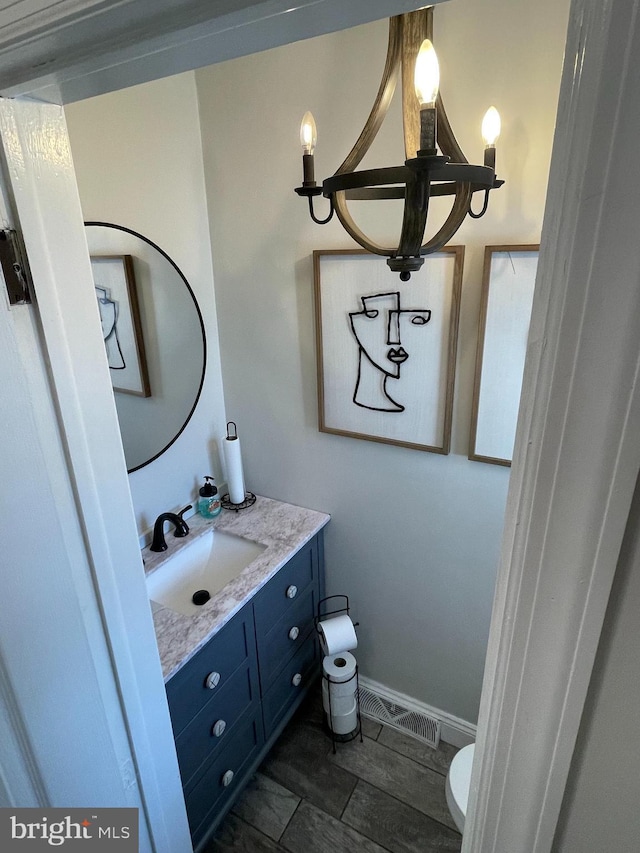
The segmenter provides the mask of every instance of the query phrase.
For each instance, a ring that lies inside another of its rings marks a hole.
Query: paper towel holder
[[[221,507],[224,509],[238,511],[252,506],[256,501],[256,494],[245,490],[243,500],[238,503],[234,503],[231,499],[230,492],[234,490],[229,482],[230,491],[221,496]],[[238,437],[237,424],[232,420],[227,423],[227,430],[226,441],[239,441]]]
[[[229,493],[224,494],[221,499],[221,506],[225,509],[238,511],[252,506],[256,501],[256,495],[251,492],[245,492],[245,498],[243,502],[236,504],[231,502]]]
[[[323,619],[341,614],[349,615],[350,611],[349,599],[347,595],[332,595],[319,600],[317,608],[317,614],[314,618],[315,631],[320,635],[319,625]],[[357,725],[353,731],[345,735],[335,733],[328,721],[326,724],[332,739],[332,751],[335,756],[337,742],[343,743],[350,742],[360,736],[361,744],[363,740],[362,725],[360,703],[359,681],[358,666],[356,661],[355,672],[349,681],[355,678],[356,682],[355,695],[356,699],[356,713]],[[345,606],[322,612],[323,605],[333,599],[341,599],[345,602]],[[331,692],[330,685],[332,681],[323,669],[322,678],[329,686],[328,692],[329,710],[329,721],[333,716],[331,709]],[[359,622],[354,622],[354,627],[359,626]]]

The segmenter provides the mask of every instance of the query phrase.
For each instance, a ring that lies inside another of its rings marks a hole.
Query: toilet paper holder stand
[[[327,724],[332,740],[332,749],[334,756],[336,752],[336,743],[344,743],[349,742],[360,736],[361,744],[363,740],[360,701],[358,666],[356,661],[355,671],[352,677],[346,682],[339,683],[347,683],[355,679],[356,684],[355,689],[357,726],[351,733],[343,735],[334,732],[330,723],[333,717],[331,709],[331,683],[334,683],[329,675],[322,669],[322,680],[327,683],[328,688],[327,692],[329,705],[329,720]],[[349,598],[345,595],[332,595],[319,600],[317,608],[317,614],[314,618],[315,631],[320,635],[319,625],[324,619],[350,613]],[[324,605],[335,598],[344,600],[344,606],[329,610],[323,610]],[[354,622],[354,627],[358,627],[360,622]]]
[[[319,622],[328,617],[346,613],[348,616],[350,612],[349,599],[347,595],[332,595],[319,600],[317,608],[317,614],[314,618],[314,623],[317,632],[318,628]],[[332,610],[327,610],[324,612],[320,612],[324,604],[333,599],[341,599],[345,601],[345,606]],[[355,622],[354,627],[359,626],[359,622]]]

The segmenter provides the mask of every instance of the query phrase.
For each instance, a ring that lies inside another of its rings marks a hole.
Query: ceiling
[[[402,13],[421,6],[420,0],[10,0],[9,0],[0,0],[0,95],[7,97],[26,95],[59,103],[67,103],[287,43]]]

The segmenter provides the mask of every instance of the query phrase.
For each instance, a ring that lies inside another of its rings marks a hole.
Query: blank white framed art
[[[514,444],[538,259],[539,244],[487,246],[485,252],[478,342],[476,360],[470,439],[469,459],[510,467]]]

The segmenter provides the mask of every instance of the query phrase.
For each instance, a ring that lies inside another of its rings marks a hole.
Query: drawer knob
[[[222,784],[225,788],[229,786],[233,780],[234,776],[234,772],[231,770],[227,770],[224,774],[222,778]]]
[[[221,737],[226,729],[226,722],[223,720],[219,720],[215,722],[212,728],[212,732],[215,737]]]
[[[298,637],[300,632],[298,627],[297,626],[293,626],[288,632],[288,636],[290,640],[295,641]]]
[[[221,677],[220,673],[216,672],[210,672],[205,681],[205,684],[208,689],[215,689],[218,685],[220,681]]]
[[[302,680],[302,676],[300,673],[296,673],[293,677],[292,680],[292,686],[297,687],[301,684]]]
[[[287,598],[292,599],[296,597],[298,590],[297,586],[293,585],[291,585],[286,589],[286,594]]]

